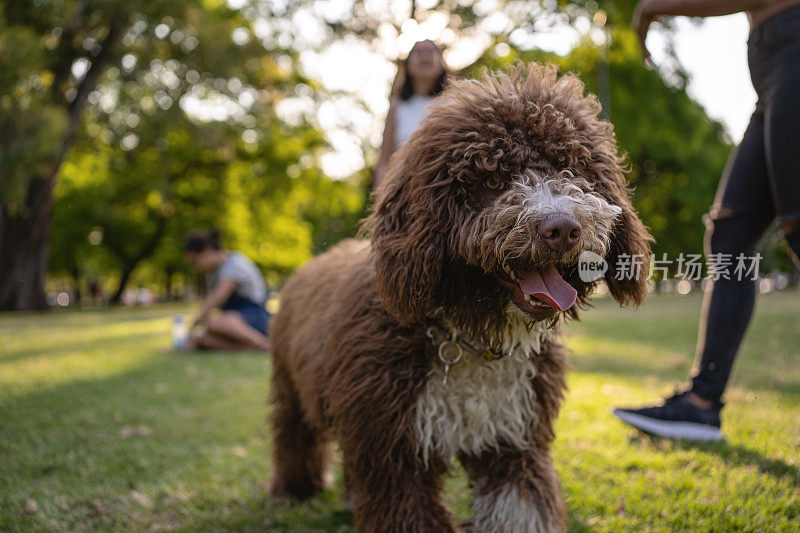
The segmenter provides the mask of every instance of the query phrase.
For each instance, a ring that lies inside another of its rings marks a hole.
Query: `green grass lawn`
[[[200,530],[351,531],[350,517],[335,488],[308,503],[295,507],[268,499],[264,488],[270,474],[268,430],[265,423],[270,358],[257,353],[182,355],[169,351],[171,315],[183,308],[163,307],[0,316],[0,530]],[[559,420],[554,455],[566,494],[572,531],[798,531],[800,527],[800,294],[788,293],[762,297],[727,396],[723,427],[727,442],[698,445],[655,440],[630,431],[610,415],[612,406],[652,401],[667,393],[686,375],[692,359],[700,297],[655,297],[641,310],[621,310],[608,300],[600,300],[582,323],[571,325],[568,340],[573,366],[568,397]],[[447,480],[449,499],[460,518],[469,515],[469,491],[459,471]]]

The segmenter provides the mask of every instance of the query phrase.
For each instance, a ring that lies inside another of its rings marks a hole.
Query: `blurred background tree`
[[[305,154],[314,159],[321,140],[305,122],[288,129],[275,124],[271,109],[280,96],[305,80],[295,69],[291,43],[266,46],[252,36],[256,12],[236,9],[219,0],[77,0],[47,1],[10,0],[0,5],[0,200],[0,309],[43,309],[48,256],[55,271],[81,278],[86,264],[118,277],[118,293],[140,263],[158,255],[160,244],[169,232],[214,222],[235,228],[230,241],[241,246],[243,231],[255,235],[268,227],[276,233],[275,249],[261,265],[283,273],[309,255],[319,208],[288,184],[287,169]],[[321,177],[312,163],[288,172],[311,189]],[[103,236],[96,255],[79,234],[95,226]],[[54,208],[59,209],[53,254],[49,254]],[[61,188],[57,183],[65,160],[72,171]],[[345,200],[346,209],[359,210],[363,202]],[[60,209],[54,199],[63,194],[69,200]],[[308,211],[308,223],[293,224]],[[175,269],[177,261],[160,256]],[[257,173],[247,173],[251,161]],[[332,187],[334,194],[347,187]],[[194,205],[190,215],[182,209]]]
[[[98,279],[115,300],[129,287],[149,286],[167,298],[185,292],[190,275],[179,251],[184,235],[194,229],[221,227],[226,246],[242,250],[256,261],[273,284],[277,284],[299,264],[344,237],[354,235],[365,208],[395,61],[411,46],[415,28],[435,28],[451,66],[463,75],[479,75],[484,68],[500,68],[517,59],[553,62],[580,75],[590,91],[598,93],[629,160],[636,205],[657,239],[655,253],[702,252],[702,214],[707,211],[731,144],[725,132],[686,92],[687,78],[667,38],[667,60],[657,69],[644,69],[630,23],[635,1],[412,0],[388,3],[353,0],[331,1],[227,0],[7,0],[0,10],[0,309],[43,309],[46,274],[79,290]],[[537,36],[564,28],[579,36],[561,56],[541,49]],[[334,56],[364,66],[357,79],[331,84],[325,76]]]

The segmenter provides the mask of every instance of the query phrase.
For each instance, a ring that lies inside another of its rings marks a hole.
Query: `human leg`
[[[218,337],[225,337],[231,342],[237,344],[243,349],[269,350],[269,341],[267,337],[260,332],[250,326],[241,316],[237,311],[224,311],[222,314],[210,320],[207,325],[207,334],[210,333]]]
[[[765,152],[771,188],[782,235],[786,238],[793,260],[800,267],[800,187],[800,123],[800,56],[800,44],[793,49],[782,55],[785,66],[773,75],[768,102],[765,112]]]
[[[800,153],[800,98],[800,44],[795,31],[769,37],[771,41],[758,44],[761,48],[770,47],[762,54],[756,49],[750,65],[756,67],[754,80],[760,90],[760,110],[753,117],[727,178],[721,187],[720,209],[709,228],[707,247],[713,253],[754,254],[756,244],[776,214],[795,261],[800,253]],[[693,379],[693,393],[712,402],[718,402],[727,382],[733,361],[752,313],[755,296],[755,280],[718,280],[706,296],[698,343],[698,363]],[[769,61],[760,57],[767,54]],[[769,191],[769,201],[764,195]]]
[[[248,349],[248,347],[240,343],[233,340],[229,337],[206,331],[205,333],[197,338],[192,349],[210,350],[217,351],[233,351],[245,349]]]
[[[764,149],[764,114],[759,110],[753,116],[742,141],[731,157],[723,175],[714,204],[708,217],[705,244],[707,260],[717,272],[716,279],[704,297],[691,390],[668,399],[663,405],[636,409],[617,409],[613,412],[622,420],[648,432],[667,437],[697,440],[716,440],[721,438],[719,411],[721,406],[720,399],[725,389],[738,349],[751,318],[755,300],[755,276],[735,271],[737,259],[740,255],[747,261],[754,256],[758,242],[774,217]]]
[[[716,261],[718,269],[725,260],[732,262],[725,272],[719,272],[704,297],[692,382],[692,392],[712,404],[718,404],[727,384],[735,357],[751,318],[755,303],[756,283],[753,275],[738,275],[733,271],[737,256],[755,257],[758,242],[774,217],[764,146],[764,114],[759,110],[753,116],[741,143],[729,161],[719,187],[715,203],[706,219],[705,253],[709,265]]]
[[[743,257],[749,266],[755,261],[757,243],[772,221],[770,212],[746,212],[728,211],[727,216],[709,220],[706,242],[706,253],[709,258],[716,257],[720,263],[727,257],[732,261],[726,273],[712,283],[704,298],[698,336],[695,365],[692,376],[692,392],[712,404],[718,404],[725,389],[740,345],[751,319],[755,303],[757,277],[753,275],[733,272],[737,257]],[[695,402],[704,407],[710,407],[700,402]]]

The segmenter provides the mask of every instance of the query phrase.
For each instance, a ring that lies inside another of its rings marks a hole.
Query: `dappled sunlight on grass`
[[[14,458],[13,462],[0,460],[0,468],[7,475],[0,507],[11,510],[9,497],[16,501],[23,496],[38,501],[39,515],[30,519],[46,529],[84,528],[88,522],[100,529],[135,529],[191,522],[200,512],[259,491],[257,479],[239,484],[253,469],[253,460],[259,461],[258,474],[268,477],[267,448],[263,423],[268,365],[263,353],[183,355],[169,350],[170,309],[162,309],[158,318],[116,321],[116,310],[104,315],[112,333],[129,327],[127,338],[90,331],[84,349],[67,350],[52,359],[45,350],[40,356],[0,364],[3,379],[0,406],[0,457]],[[0,530],[6,520],[19,520],[17,511],[0,518]]]
[[[607,376],[574,374],[570,382],[570,393],[557,426],[558,432],[554,453],[573,514],[574,526],[582,524],[592,529],[638,531],[653,529],[692,530],[752,530],[791,531],[793,521],[800,517],[800,463],[797,451],[800,423],[800,401],[782,405],[779,393],[762,396],[757,406],[736,400],[730,403],[723,419],[727,442],[695,445],[651,438],[625,426],[610,415],[613,407],[651,402],[670,390],[665,382],[644,383],[634,378],[615,379]]]
[[[692,363],[700,299],[696,298],[655,297],[642,310],[621,310],[605,300],[579,324],[574,325],[567,340],[574,369],[569,379],[570,392],[557,425],[558,436],[553,449],[572,512],[572,530],[753,530],[792,531],[800,513],[800,356],[797,352],[800,313],[784,313],[799,301],[796,293],[765,296],[738,361],[722,418],[726,442],[694,445],[650,438],[618,422],[610,412],[615,407],[653,403],[670,392],[686,378]],[[776,379],[784,386],[775,387]]]
[[[687,362],[684,353],[661,346],[656,346],[642,342],[624,341],[618,341],[610,338],[581,336],[568,339],[567,345],[574,371],[613,374],[633,374],[643,377],[656,374],[673,373],[681,370],[685,375]]]
[[[270,435],[266,422],[270,359],[257,352],[182,355],[169,350],[171,315],[186,308],[167,306],[154,308],[0,317],[0,337],[11,339],[0,352],[0,529],[99,530],[189,529],[194,530],[352,531],[350,513],[341,496],[342,476],[338,467],[335,487],[301,506],[270,499],[264,490],[270,475]],[[800,515],[800,389],[800,316],[793,311],[798,295],[789,293],[764,297],[738,363],[722,419],[727,442],[696,445],[653,439],[626,427],[611,415],[612,407],[656,401],[684,379],[691,365],[699,306],[699,298],[655,297],[641,310],[622,310],[606,298],[579,323],[571,325],[566,339],[574,369],[569,376],[569,391],[559,419],[553,455],[565,489],[572,531],[754,530],[795,531]],[[461,520],[470,516],[470,490],[462,470],[457,468],[445,479],[446,500]],[[21,513],[28,499],[36,501],[39,511],[29,515]]]
[[[53,317],[32,316],[30,320],[45,324],[32,327],[15,324],[16,320],[0,322],[0,336],[9,339],[0,353],[0,385],[8,395],[16,395],[73,381],[108,377],[126,372],[151,360],[161,352],[170,350],[169,328],[170,322],[168,317],[150,318],[133,322],[98,320],[99,316],[87,314],[87,324],[69,327],[53,322]]]

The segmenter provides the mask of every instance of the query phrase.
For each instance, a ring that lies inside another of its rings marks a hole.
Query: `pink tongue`
[[[560,311],[564,311],[568,309],[575,303],[577,296],[577,291],[561,277],[555,266],[551,265],[541,270],[535,270],[527,272],[518,272],[520,288],[524,294],[535,296],[543,300]]]

